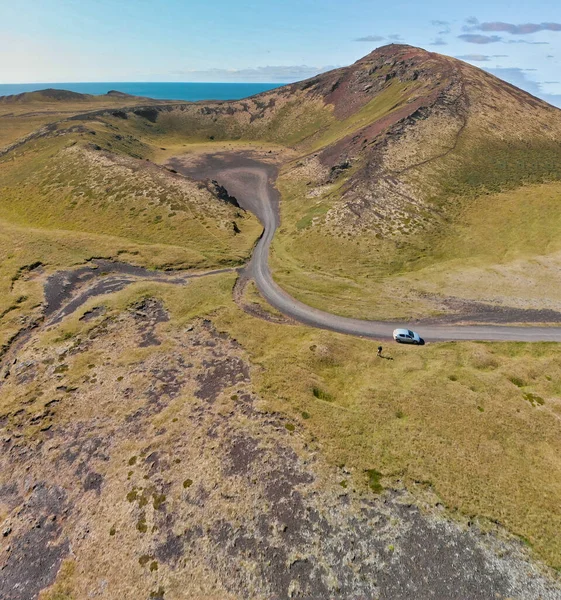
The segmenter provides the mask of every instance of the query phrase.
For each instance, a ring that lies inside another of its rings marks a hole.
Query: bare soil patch
[[[267,173],[274,210],[278,212],[279,208],[280,196],[274,185],[278,173],[279,165],[284,158],[277,156],[273,150],[263,152],[248,150],[238,151],[210,153],[188,154],[175,157],[168,160],[167,164],[181,174],[200,180],[212,180],[216,181],[227,190],[230,195],[234,197],[242,208],[253,213],[263,222],[262,209],[262,203],[255,186],[255,180],[251,176],[245,177],[230,172],[240,169],[252,170],[257,168]]]
[[[561,323],[561,312],[548,309],[525,309],[489,304],[452,297],[444,298],[430,297],[436,302],[451,313],[431,319],[421,319],[416,322],[424,325],[435,324],[458,324],[462,323],[495,324],[500,324],[504,325],[518,323],[546,324]]]

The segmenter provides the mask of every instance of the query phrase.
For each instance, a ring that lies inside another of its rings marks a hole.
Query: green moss
[[[142,555],[139,559],[138,561],[140,565],[144,567],[150,561],[151,557],[148,555]]]
[[[285,424],[285,427],[288,431],[293,432],[295,431],[295,427],[294,424],[290,423],[286,423],[288,424]]]
[[[146,533],[147,529],[148,529],[145,516],[142,516],[138,521],[136,526],[137,530],[141,533]]]
[[[114,536],[116,533],[116,529],[114,525],[110,530],[109,533],[110,536]]]
[[[383,475],[378,471],[374,469],[370,469],[365,471],[368,479],[368,486],[373,492],[378,494],[382,492],[384,489],[380,482]]]
[[[299,230],[305,229],[311,225],[314,219],[314,218],[323,216],[329,211],[330,207],[329,205],[317,205],[308,210],[305,216],[299,220],[296,224],[296,229]]]
[[[193,484],[193,481],[190,479],[186,479],[183,483],[183,488],[187,489],[188,488]]]
[[[135,465],[137,461],[137,456],[134,456],[129,459],[128,464],[131,466]]]
[[[59,342],[66,341],[72,338],[74,334],[72,331],[63,331],[61,334],[55,341]]]
[[[380,92],[359,110],[343,121],[335,121],[322,131],[320,135],[314,137],[310,148],[316,150],[326,146],[354,133],[396,110],[406,102],[411,96],[410,84],[400,82],[394,79]]]
[[[291,146],[313,136],[319,131],[336,122],[329,108],[319,103],[302,102],[298,98],[285,104],[277,112],[264,132],[258,136],[269,140]]]
[[[318,399],[323,400],[328,402],[332,402],[333,401],[333,397],[327,392],[323,390],[318,387],[313,387],[312,390],[313,395]]]
[[[301,414],[302,418],[307,420],[308,418],[309,420],[311,416],[308,412],[304,411]]]
[[[473,196],[510,190],[526,184],[533,184],[561,180],[561,143],[553,141],[539,140],[533,143],[496,142],[470,147],[460,144],[454,154],[461,159],[456,169],[447,170],[445,178],[442,182],[442,198],[453,196]]]
[[[133,488],[132,490],[128,492],[126,497],[128,502],[133,502],[137,500],[138,494],[136,488]]]
[[[155,494],[157,493],[153,494],[153,506],[155,510],[159,510],[165,502],[167,497],[163,494]]]
[[[520,378],[515,376],[511,377],[508,379],[515,385],[520,388],[525,386],[526,385],[524,381]]]
[[[533,393],[529,392],[523,394],[524,398],[530,402],[532,406],[540,405],[541,406],[545,404],[545,400],[541,397]]]
[[[153,572],[158,570],[158,565],[157,561],[152,561],[150,564],[150,571]]]

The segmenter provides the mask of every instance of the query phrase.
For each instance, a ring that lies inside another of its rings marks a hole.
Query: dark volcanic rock
[[[133,111],[136,115],[146,119],[154,124],[156,122],[159,114],[159,112],[156,108],[150,107],[140,108]]]
[[[89,472],[86,477],[83,486],[85,491],[95,490],[99,495],[103,481],[103,476],[97,473],[93,472]]]
[[[41,483],[36,485],[31,496],[24,505],[22,517],[27,519],[23,529],[10,535],[10,550],[0,557],[0,599],[5,600],[30,600],[37,597],[40,591],[52,584],[62,561],[69,553],[69,544],[62,532],[60,517],[66,509],[66,495],[64,490]]]
[[[236,207],[241,208],[237,200],[234,196],[231,196],[226,188],[218,183],[216,180],[212,180],[209,187],[210,191],[216,195],[219,199]]]

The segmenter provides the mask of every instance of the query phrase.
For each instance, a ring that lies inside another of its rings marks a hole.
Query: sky
[[[104,81],[191,81],[290,82],[306,78],[334,67],[348,65],[380,46],[390,43],[405,43],[459,58],[489,71],[561,107],[561,0],[535,0],[523,3],[518,0],[472,0],[468,3],[441,0],[162,0],[0,0],[0,83],[34,83]]]

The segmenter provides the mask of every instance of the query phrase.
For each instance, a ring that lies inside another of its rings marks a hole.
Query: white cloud
[[[317,67],[302,65],[295,66],[267,66],[254,68],[236,69],[183,70],[174,71],[170,73],[175,79],[181,78],[182,81],[197,82],[284,82],[289,83],[309,78],[337,67],[331,66]]]
[[[377,35],[367,35],[369,36],[360,37],[355,39],[354,41],[359,42],[377,42],[381,41],[385,39],[383,36]]]

